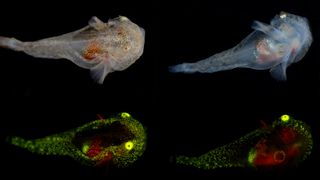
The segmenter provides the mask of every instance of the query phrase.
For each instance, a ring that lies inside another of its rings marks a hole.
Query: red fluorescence
[[[256,167],[261,166],[272,166],[280,164],[286,159],[286,154],[285,152],[281,150],[277,150],[269,151],[265,139],[263,139],[259,141],[256,146],[257,153],[253,163]]]
[[[299,155],[300,153],[300,146],[297,144],[292,145],[290,148],[288,148],[287,152],[288,158],[291,158]]]
[[[254,161],[254,165],[257,166],[271,166],[280,164],[285,160],[286,156],[285,152],[281,151],[277,151],[273,153],[267,153],[269,154],[263,153],[261,153],[257,154],[257,156]]]
[[[97,114],[97,118],[100,120],[104,120],[103,116],[101,114]]]
[[[280,139],[284,142],[282,143],[289,144],[290,144],[294,142],[296,137],[296,133],[292,128],[284,127],[285,128],[281,129],[280,135]]]
[[[105,165],[111,160],[112,160],[113,156],[112,152],[106,152],[105,156],[102,158],[104,159],[102,159],[96,163],[96,166],[100,166]]]
[[[92,157],[96,156],[97,155],[101,152],[102,149],[100,145],[101,144],[101,140],[97,139],[92,141],[88,151],[87,152],[87,156]]]

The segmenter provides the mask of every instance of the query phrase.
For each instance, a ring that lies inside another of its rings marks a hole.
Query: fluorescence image
[[[279,119],[275,120],[271,126],[258,129],[248,134],[233,142],[208,152],[198,157],[194,157],[178,156],[176,159],[176,163],[185,165],[194,166],[198,168],[209,169],[221,168],[240,167],[269,168],[292,166],[297,165],[304,160],[311,154],[313,143],[310,127],[302,121],[296,120],[288,115],[282,115]]]
[[[146,146],[146,133],[141,123],[131,117],[131,115],[127,113],[121,113],[119,116],[106,119],[97,120],[66,132],[48,136],[43,138],[32,140],[26,140],[20,137],[10,137],[6,140],[14,145],[42,155],[54,155],[69,156],[86,165],[95,166],[100,166],[110,162],[118,167],[127,167],[137,160],[144,153]]]

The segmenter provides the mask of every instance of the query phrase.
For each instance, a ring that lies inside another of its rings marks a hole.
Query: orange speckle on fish
[[[87,60],[89,61],[92,60],[97,57],[97,55],[101,54],[103,52],[100,45],[98,45],[100,44],[96,42],[92,42],[84,49],[83,53],[83,57]]]

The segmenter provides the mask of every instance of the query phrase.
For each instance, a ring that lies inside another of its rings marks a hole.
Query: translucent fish
[[[281,12],[280,15],[276,15],[271,21],[270,25],[261,22],[255,21],[251,27],[255,30],[236,46],[230,49],[214,55],[206,59],[193,63],[185,63],[169,67],[169,71],[176,73],[178,72],[187,73],[193,73],[197,72],[204,73],[210,73],[238,68],[249,68],[257,70],[263,70],[270,69],[270,72],[273,77],[278,80],[286,80],[286,68],[292,64],[301,60],[307,52],[312,42],[312,37],[308,23],[306,18],[284,12]]]
[[[117,167],[127,167],[138,159],[144,153],[146,145],[146,133],[141,123],[134,119],[127,113],[121,113],[119,116],[107,119],[103,119],[94,121],[72,130],[65,132],[48,136],[38,139],[30,140],[26,140],[20,137],[8,137],[7,140],[10,143],[19,147],[27,149],[32,152],[44,155],[52,155],[69,156],[85,165],[94,166],[99,166],[106,165],[111,163]]]
[[[203,169],[229,168],[232,167],[251,167],[259,169],[270,169],[283,168],[295,166],[306,159],[311,154],[313,143],[310,127],[302,121],[296,120],[287,115],[283,115],[270,126],[258,129],[248,134],[233,142],[217,148],[197,157],[180,156],[176,157],[176,163],[184,165],[192,166]]]
[[[14,38],[0,37],[0,47],[3,47],[18,51],[22,51],[34,57],[56,59],[66,59],[70,60],[77,65],[83,68],[91,70],[92,76],[98,83],[102,84],[108,73],[115,71],[120,71],[124,70],[134,63],[143,53],[144,45],[145,33],[144,29],[132,22],[127,18],[121,15],[120,17],[108,20],[108,23],[104,23],[96,17],[92,17],[88,26],[76,31],[59,36],[53,37],[31,42],[23,42]]]

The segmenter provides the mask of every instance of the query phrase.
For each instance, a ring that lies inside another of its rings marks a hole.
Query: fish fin
[[[97,83],[102,84],[103,84],[103,82],[108,73],[112,72],[112,70],[109,64],[105,61],[101,61],[101,62],[89,70],[91,70],[91,76]]]
[[[104,30],[106,28],[106,24],[98,18],[95,16],[93,16],[89,21],[88,23],[90,27],[91,27],[97,30]]]
[[[102,118],[104,117],[100,114],[97,114],[97,118],[100,120],[104,120],[106,118]]]
[[[270,73],[273,78],[278,80],[281,81],[285,81],[287,79],[286,74],[286,63],[281,63],[275,66],[270,69]]]
[[[260,124],[261,128],[267,128],[268,126],[268,125],[264,120],[260,120]]]
[[[23,51],[24,47],[23,41],[22,43],[21,41],[14,38],[12,38],[0,36],[0,47],[5,48],[6,48],[17,51]]]
[[[270,25],[266,24],[262,22],[256,21],[254,21],[251,26],[253,30],[259,31],[273,38],[273,39],[280,40],[285,40],[286,38],[281,31],[280,31],[274,27]]]
[[[252,28],[252,29],[263,32],[264,33],[266,33],[271,30],[271,26],[262,22],[258,21],[254,21],[251,26]]]

